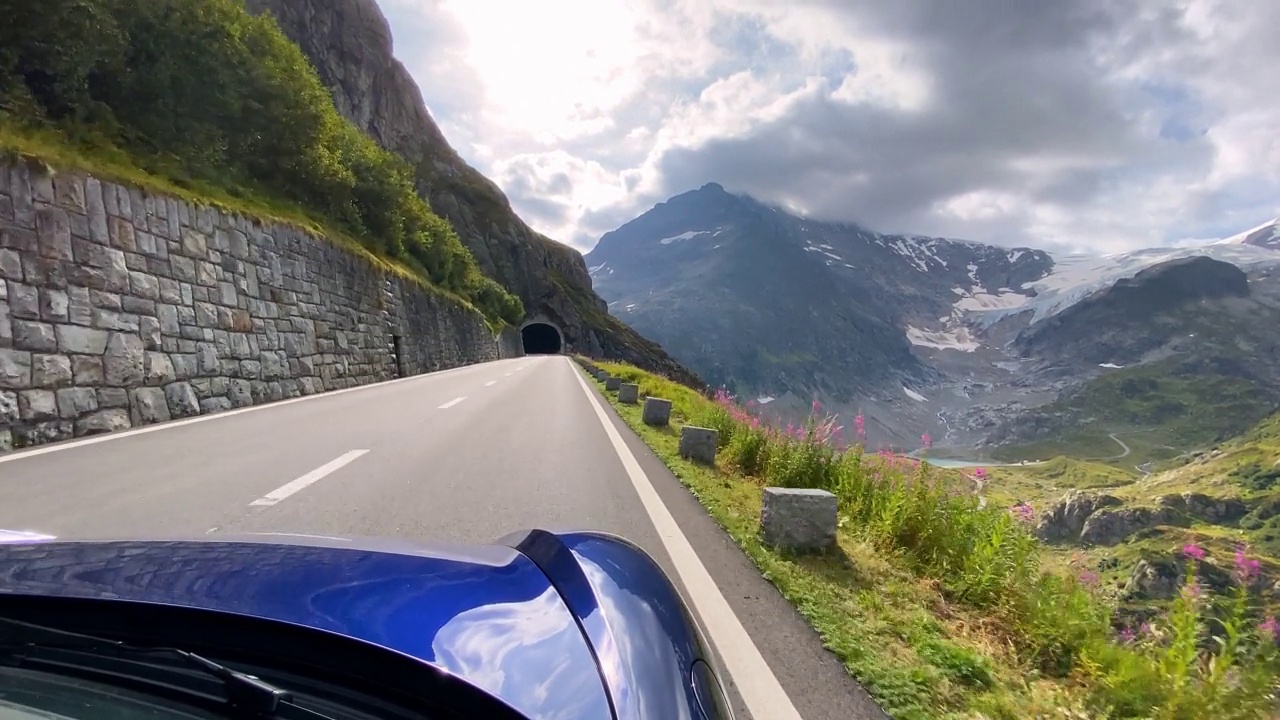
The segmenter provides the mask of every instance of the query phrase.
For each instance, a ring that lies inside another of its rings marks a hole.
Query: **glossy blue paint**
[[[715,666],[704,638],[673,584],[652,557],[624,538],[592,532],[554,534],[534,531],[500,540],[524,553],[545,571],[589,638],[605,681],[610,690],[617,719],[624,720],[659,718],[674,720],[731,720],[728,710],[700,709],[708,706],[695,690],[693,679],[696,661],[705,661],[709,669]],[[724,693],[717,678],[717,691]]]
[[[0,593],[144,601],[243,614],[327,630],[395,650],[437,665],[501,698],[536,720],[604,719],[612,716],[600,672],[577,621],[544,573],[526,557],[505,546],[471,547],[273,537],[268,541],[164,541],[82,542],[40,541],[0,545]]]

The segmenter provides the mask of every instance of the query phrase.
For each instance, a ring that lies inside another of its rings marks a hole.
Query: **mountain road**
[[[504,360],[33,448],[0,456],[0,529],[36,531],[63,538],[200,537],[251,533],[331,536],[390,536],[427,541],[483,543],[523,528],[603,530],[625,536],[649,551],[675,580],[716,647],[738,717],[770,720],[885,717],[806,623],[659,460],[623,423],[569,358],[552,356]]]

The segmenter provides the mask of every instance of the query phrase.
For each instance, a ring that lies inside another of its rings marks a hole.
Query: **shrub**
[[[382,149],[338,113],[325,87],[301,50],[283,35],[269,15],[252,16],[238,0],[47,0],[33,13],[25,0],[0,0],[0,94],[1,120],[61,131],[71,140],[123,148],[142,169],[182,185],[208,183],[233,195],[265,197],[297,207],[349,233],[372,252],[404,262],[435,284],[472,302],[492,321],[516,322],[524,314],[519,299],[483,275],[450,226],[415,193],[412,170],[402,159]]]

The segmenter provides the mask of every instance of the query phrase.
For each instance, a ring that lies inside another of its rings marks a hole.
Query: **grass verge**
[[[1086,568],[1078,575],[1038,574],[1039,548],[1004,509],[982,508],[955,488],[969,486],[969,479],[954,471],[933,471],[895,459],[819,449],[812,426],[801,435],[763,430],[725,405],[675,383],[625,365],[597,362],[607,372],[639,385],[641,394],[673,400],[672,427],[654,428],[641,423],[641,405],[612,404],[623,419],[654,451],[820,635],[824,643],[893,718],[1068,718],[1198,718],[1211,709],[1215,717],[1264,718],[1274,708],[1275,638],[1243,609],[1235,615],[1236,645],[1216,655],[1199,652],[1197,640],[1208,640],[1199,605],[1192,599],[1138,639],[1111,626],[1109,602],[1094,591]],[[823,556],[791,556],[764,545],[758,536],[761,488],[807,479],[834,490],[842,502],[838,550]],[[721,428],[723,445],[715,467],[700,466],[678,457],[678,426],[685,423]],[[1217,676],[1232,668],[1229,681]]]

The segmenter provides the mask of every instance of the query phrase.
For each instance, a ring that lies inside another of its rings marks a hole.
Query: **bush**
[[[125,149],[142,169],[181,184],[208,183],[235,195],[248,194],[287,202],[348,232],[372,252],[403,262],[440,287],[473,302],[491,321],[517,322],[524,312],[519,299],[483,275],[448,223],[434,214],[414,189],[412,169],[400,158],[382,149],[338,113],[326,89],[300,49],[286,38],[268,15],[253,16],[236,0],[46,0],[35,13],[26,0],[0,0],[6,24],[0,27],[0,105],[6,121],[59,130],[74,138],[92,137]]]

